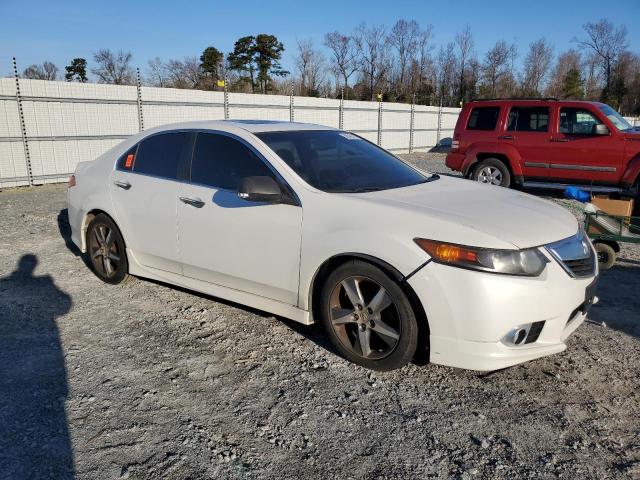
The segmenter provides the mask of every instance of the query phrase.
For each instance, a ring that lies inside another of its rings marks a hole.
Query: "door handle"
[[[131,184],[129,182],[125,181],[120,181],[116,180],[112,183],[117,186],[125,190],[129,190],[131,188]]]
[[[502,135],[498,137],[498,139],[511,140],[515,139],[513,135]]]
[[[571,141],[567,138],[551,138],[550,141],[553,142],[561,143],[565,143]]]
[[[182,197],[179,197],[180,201],[181,201],[186,204],[197,208],[200,208],[204,206],[205,202],[199,199],[195,198],[180,196]]]

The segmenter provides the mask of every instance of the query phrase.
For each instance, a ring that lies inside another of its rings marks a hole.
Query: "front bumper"
[[[566,347],[565,340],[587,317],[580,309],[585,303],[585,289],[594,281],[594,277],[584,278],[571,278],[556,261],[551,261],[539,277],[521,277],[488,273],[442,265],[432,261],[407,280],[422,302],[429,323],[430,335],[430,362],[438,364],[480,371],[496,370],[537,358],[563,351]],[[518,326],[541,321],[546,322],[536,342],[514,346],[507,345],[502,340],[506,333]]]

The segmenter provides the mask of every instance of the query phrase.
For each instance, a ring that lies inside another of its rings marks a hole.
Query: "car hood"
[[[526,248],[543,245],[574,235],[578,229],[577,220],[567,209],[548,201],[507,188],[485,185],[470,181],[442,176],[440,179],[409,187],[358,194],[353,194],[367,201],[414,212],[425,216],[425,227],[428,231],[428,218],[451,224],[466,228],[496,239],[495,245],[502,245],[506,242],[518,248]],[[466,243],[462,238],[445,238],[447,233],[427,232],[434,239],[459,243]]]

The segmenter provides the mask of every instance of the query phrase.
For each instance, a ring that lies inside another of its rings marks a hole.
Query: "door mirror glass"
[[[283,194],[279,184],[270,176],[250,176],[242,179],[238,190],[238,197],[244,200],[255,202],[280,203],[283,198]]]
[[[596,135],[609,135],[609,130],[606,125],[602,124],[595,124],[593,128],[593,134]]]

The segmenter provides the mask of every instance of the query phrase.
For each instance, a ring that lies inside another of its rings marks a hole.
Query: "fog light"
[[[538,338],[541,332],[545,322],[541,321],[539,322],[535,322],[518,326],[510,330],[501,340],[505,345],[512,346],[518,346],[535,342]]]

